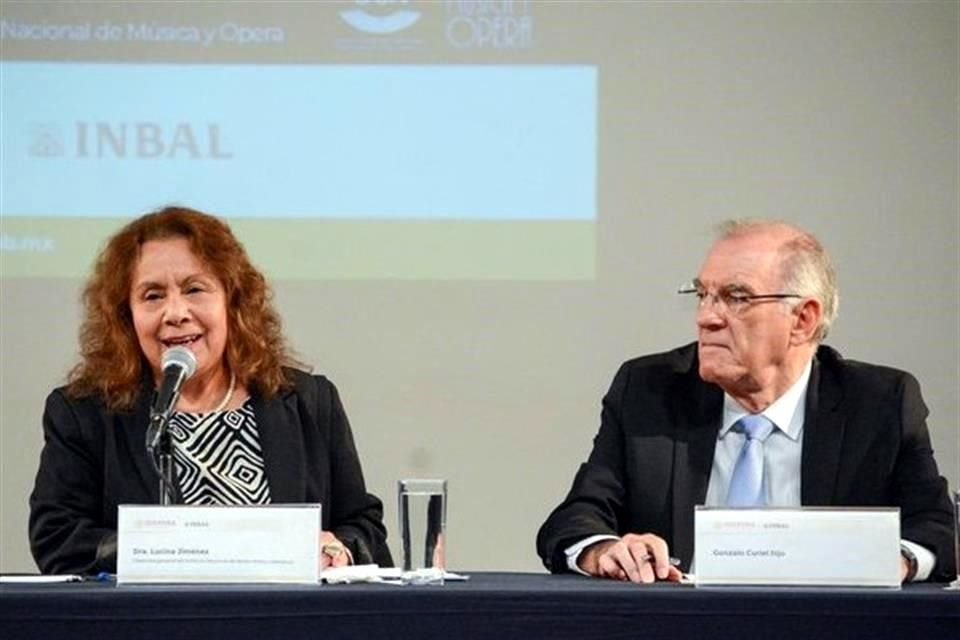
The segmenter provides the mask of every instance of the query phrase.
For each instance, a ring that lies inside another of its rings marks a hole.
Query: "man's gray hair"
[[[722,240],[775,229],[785,231],[792,235],[780,248],[781,260],[781,282],[785,293],[791,293],[818,300],[822,307],[823,313],[814,337],[819,343],[825,339],[837,315],[839,304],[839,294],[836,275],[830,256],[815,236],[791,224],[780,221],[756,219],[727,220],[718,226],[718,237]]]

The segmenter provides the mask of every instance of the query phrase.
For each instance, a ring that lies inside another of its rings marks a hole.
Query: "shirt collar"
[[[777,399],[761,413],[774,423],[776,427],[794,441],[799,439],[804,421],[807,390],[812,368],[812,359],[807,364],[799,377],[787,391]],[[724,392],[723,421],[719,436],[722,440],[736,422],[749,413],[731,396]]]

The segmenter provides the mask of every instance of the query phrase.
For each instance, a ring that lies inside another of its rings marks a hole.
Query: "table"
[[[100,638],[177,640],[183,638],[249,640],[319,638],[403,639],[408,638],[504,639],[515,638],[613,638],[738,640],[858,638],[912,640],[960,639],[960,592],[945,592],[940,585],[910,585],[901,590],[833,588],[696,588],[685,585],[631,585],[576,576],[510,573],[473,573],[469,581],[438,586],[399,586],[370,584],[307,586],[205,585],[193,586],[120,586],[95,582],[49,585],[0,585],[0,639]]]

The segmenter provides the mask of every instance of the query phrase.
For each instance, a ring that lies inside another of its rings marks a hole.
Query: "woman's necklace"
[[[224,410],[228,405],[232,397],[235,390],[236,377],[234,372],[231,372],[231,376],[229,386],[225,396],[216,408],[213,409],[213,413],[218,413]]]

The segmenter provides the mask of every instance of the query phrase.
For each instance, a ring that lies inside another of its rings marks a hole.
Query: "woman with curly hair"
[[[151,401],[163,377],[161,364],[164,352],[173,347],[189,348],[197,362],[196,371],[184,384],[168,426],[173,442],[176,494],[182,504],[322,503],[323,566],[362,563],[392,564],[385,540],[381,501],[367,492],[348,420],[334,385],[324,377],[311,375],[293,358],[282,336],[280,318],[271,305],[269,287],[227,225],[215,217],[186,208],[168,207],[133,220],[107,242],[83,291],[85,314],[80,333],[80,361],[70,373],[67,386],[55,389],[47,399],[43,422],[45,442],[30,504],[29,534],[34,558],[43,573],[115,571],[117,505],[158,503],[159,482],[145,444]]]

